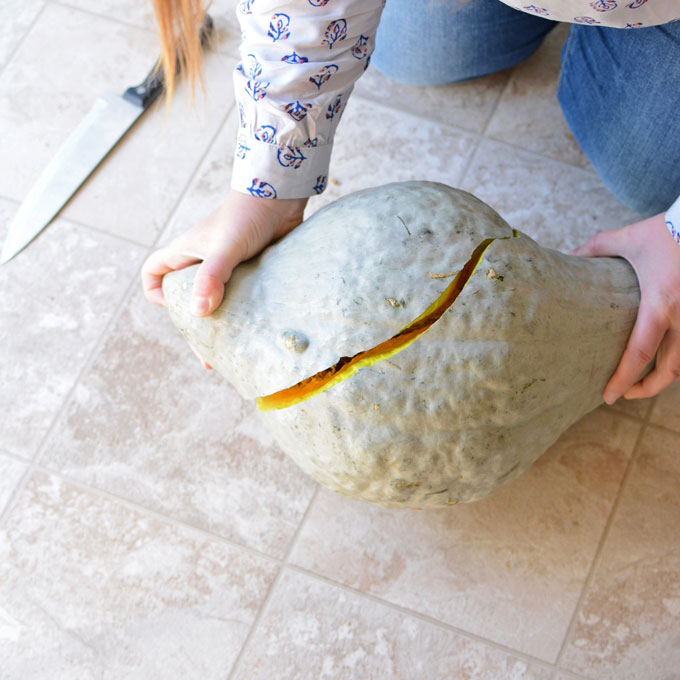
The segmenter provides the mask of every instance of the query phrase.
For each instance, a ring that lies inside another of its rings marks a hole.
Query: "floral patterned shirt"
[[[241,118],[231,184],[234,189],[260,197],[273,198],[302,198],[325,190],[334,133],[356,80],[368,66],[378,25],[385,0],[240,0],[237,10],[242,32],[241,59],[234,73],[235,95]],[[539,0],[534,4],[502,0],[514,8],[558,21],[632,29],[665,23],[680,18],[680,3],[676,0]],[[676,241],[680,244],[680,197],[666,214],[667,223]]]

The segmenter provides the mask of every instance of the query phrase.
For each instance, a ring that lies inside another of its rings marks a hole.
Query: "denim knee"
[[[677,105],[677,94],[680,90],[680,23],[631,31],[620,29],[573,26],[562,53],[562,68],[557,95],[564,115],[577,141],[609,190],[623,203],[643,216],[650,216],[667,210],[680,194],[680,109]]]
[[[597,172],[605,185],[620,202],[644,217],[649,217],[666,211],[678,197],[679,191],[663,184],[662,177],[658,176],[651,164],[647,165],[641,161],[637,172],[630,174],[630,167],[596,167]],[[639,182],[635,179],[642,173],[647,172],[658,179],[653,182]]]
[[[376,38],[376,44],[371,63],[380,71],[393,79],[413,85],[432,86],[448,84],[473,79],[511,67],[527,58],[538,48],[547,34],[556,24],[548,20],[513,9],[497,0],[462,0],[445,2],[434,0],[390,0],[386,4]]]

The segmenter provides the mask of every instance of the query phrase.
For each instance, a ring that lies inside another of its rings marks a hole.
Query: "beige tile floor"
[[[231,0],[214,2],[219,38],[205,65],[206,92],[192,112],[183,90],[167,115],[159,107],[146,115],[50,227],[24,253],[0,269],[0,680],[336,678],[378,679],[677,680],[680,675],[680,389],[672,388],[656,399],[600,408],[572,427],[528,473],[490,499],[442,512],[394,512],[348,501],[314,485],[276,448],[253,412],[217,375],[203,371],[161,308],[150,307],[140,293],[138,270],[147,253],[197,221],[220,201],[228,186],[236,120],[230,83],[239,37]],[[527,64],[476,82],[441,88],[405,87],[370,69],[357,87],[342,124],[327,193],[311,202],[310,211],[351,190],[399,179],[436,179],[470,190],[496,207],[508,221],[548,246],[569,250],[598,230],[620,226],[637,218],[608,194],[569,134],[554,99],[563,30],[559,29]],[[120,91],[143,78],[158,52],[149,6],[141,2],[10,0],[0,5],[0,237],[38,173],[102,90]]]

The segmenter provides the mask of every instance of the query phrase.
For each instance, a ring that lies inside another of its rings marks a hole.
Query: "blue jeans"
[[[646,217],[665,211],[680,194],[680,22],[655,27],[628,30],[579,25],[572,26],[563,50],[557,96],[564,115],[577,141],[605,184],[620,201]],[[514,66],[528,57],[536,50],[556,23],[512,8],[497,0],[388,0],[384,10],[371,63],[385,74],[403,82],[419,85],[439,85],[472,79]]]

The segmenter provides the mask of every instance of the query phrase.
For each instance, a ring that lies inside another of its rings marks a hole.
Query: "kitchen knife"
[[[10,225],[0,258],[0,263],[6,263],[24,248],[46,227],[141,115],[145,112],[164,90],[164,78],[162,69],[154,67],[140,85],[128,88],[122,95],[105,94],[99,98],[89,112],[67,139],[27,195]],[[201,42],[205,47],[213,30],[213,20],[206,14],[201,30]]]

